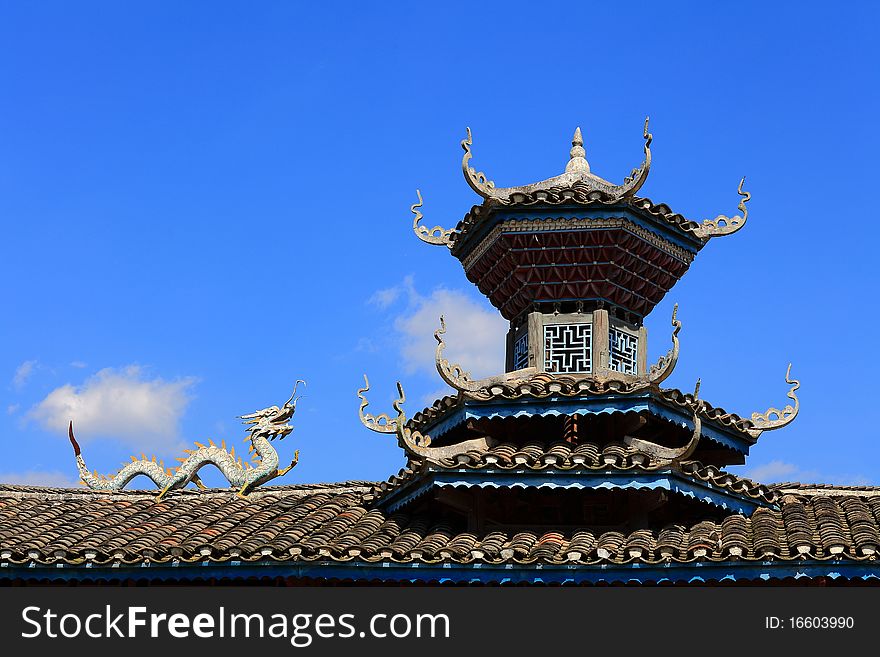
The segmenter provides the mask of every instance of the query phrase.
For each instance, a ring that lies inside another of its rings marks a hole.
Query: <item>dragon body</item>
[[[178,459],[182,463],[176,469],[168,469],[154,458],[135,458],[113,475],[108,476],[89,471],[73,432],[72,420],[69,426],[69,437],[74,450],[80,476],[84,484],[95,490],[114,491],[121,490],[138,475],[146,475],[161,489],[159,500],[169,491],[183,488],[191,482],[204,489],[197,472],[204,466],[213,465],[221,472],[240,497],[245,497],[253,488],[285,474],[297,464],[299,454],[297,450],[292,462],[284,468],[279,469],[280,457],[270,441],[287,437],[294,428],[286,422],[293,416],[296,408],[295,387],[290,399],[281,407],[273,406],[240,417],[248,427],[248,436],[245,440],[250,442],[250,450],[256,454],[257,460],[254,466],[235,457],[234,447],[227,451],[225,444],[218,446],[211,441],[208,446],[196,442],[196,450],[186,450],[187,457]]]

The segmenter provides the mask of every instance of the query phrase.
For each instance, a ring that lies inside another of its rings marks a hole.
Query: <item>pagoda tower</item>
[[[542,537],[538,541],[566,541],[573,556],[585,551],[641,555],[650,538],[659,551],[706,550],[698,541],[700,522],[727,527],[734,537],[740,522],[761,508],[778,510],[779,496],[775,490],[723,471],[724,466],[742,464],[761,433],[788,425],[798,413],[797,382],[786,372],[789,404],[744,418],[711,405],[699,397],[699,380],[691,393],[661,386],[678,363],[681,324],[674,309],[671,319],[671,346],[656,360],[649,359],[645,318],[689,268],[696,254],[713,238],[734,234],[746,224],[748,194],[739,183],[739,215],[692,221],[638,194],[650,171],[652,138],[645,120],[643,161],[619,186],[594,174],[588,162],[580,128],[575,131],[564,172],[545,181],[502,189],[471,166],[473,141],[468,128],[461,167],[467,184],[482,198],[453,229],[422,225],[422,196],[412,208],[414,233],[425,243],[446,247],[461,263],[467,276],[511,324],[506,337],[506,371],[488,378],[474,379],[463,364],[451,364],[444,355],[445,319],[438,317],[436,364],[439,376],[457,392],[408,418],[404,410],[405,394],[399,382],[394,414],[367,414],[369,382],[359,391],[361,421],[371,430],[395,435],[409,462],[401,472],[376,488],[368,500],[385,512],[422,511],[438,519],[440,534],[473,536],[484,547],[494,531]],[[685,526],[692,545],[681,546]],[[521,546],[530,556],[541,546]],[[591,545],[599,537],[615,545]]]
[[[575,131],[565,171],[554,178],[520,187],[499,188],[471,166],[472,134],[462,142],[464,179],[482,198],[453,229],[423,226],[421,194],[412,209],[414,233],[424,242],[445,247],[461,262],[466,275],[509,322],[504,371],[478,379],[446,357],[446,320],[437,317],[436,372],[455,392],[408,417],[401,383],[390,413],[373,414],[368,401],[369,381],[358,391],[360,420],[371,430],[395,438],[406,456],[406,466],[386,481],[262,486],[286,472],[268,441],[288,435],[297,398],[243,416],[256,457],[253,470],[237,467],[224,446],[198,444],[174,474],[152,461],[136,459],[108,480],[89,474],[71,428],[70,437],[78,469],[89,491],[0,484],[0,582],[263,583],[300,585],[361,583],[428,584],[772,584],[860,585],[880,582],[880,486],[783,483],[764,485],[725,471],[726,466],[742,464],[763,432],[787,426],[798,415],[797,382],[786,372],[789,403],[741,418],[701,399],[698,380],[692,392],[665,387],[679,358],[681,324],[675,310],[653,358],[643,321],[712,238],[733,234],[745,226],[749,196],[740,182],[739,214],[694,222],[637,194],[651,171],[651,137],[645,123],[644,161],[619,186],[591,173],[580,130]],[[231,488],[184,490],[199,468],[212,462],[228,477]],[[136,474],[147,474],[162,491],[120,490]]]

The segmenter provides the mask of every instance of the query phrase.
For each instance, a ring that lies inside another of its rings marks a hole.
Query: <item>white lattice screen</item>
[[[619,372],[629,374],[638,374],[638,337],[612,326],[609,331],[609,369]]]
[[[526,332],[514,342],[513,353],[513,369],[516,370],[522,369],[528,367],[529,361],[528,346],[528,333]]]
[[[556,372],[590,373],[592,365],[592,324],[586,323],[578,324],[560,324],[544,326],[544,361],[545,371]]]

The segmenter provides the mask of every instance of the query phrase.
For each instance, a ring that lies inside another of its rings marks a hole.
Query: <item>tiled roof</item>
[[[565,205],[598,206],[619,206],[624,203],[638,212],[649,216],[696,238],[694,232],[700,224],[672,211],[668,205],[662,203],[656,204],[646,197],[633,197],[623,201],[611,195],[590,188],[582,183],[576,183],[570,187],[562,187],[539,191],[529,194],[518,192],[512,195],[509,203],[501,203],[496,200],[487,200],[481,205],[474,206],[456,226],[457,236],[456,242],[461,242],[461,235],[468,232],[481,222],[489,212],[498,207],[560,206]],[[453,254],[457,250],[453,246]]]
[[[276,563],[330,562],[349,563],[565,564],[569,565],[714,562],[803,559],[866,562],[875,558],[880,545],[880,496],[785,495],[780,510],[758,509],[749,517],[733,513],[719,522],[708,520],[688,526],[672,525],[655,532],[643,528],[627,534],[614,531],[566,530],[469,532],[425,515],[404,512],[389,514],[365,504],[362,496],[370,489],[361,481],[335,485],[268,487],[256,490],[246,501],[225,490],[175,492],[158,504],[151,494],[140,492],[114,493],[21,487],[0,487],[0,566],[28,564],[108,565],[270,561]]]
[[[784,494],[787,493],[817,495],[830,495],[834,496],[855,495],[863,497],[880,496],[880,486],[860,485],[846,485],[814,484],[794,482],[785,482],[767,485],[769,488]]]
[[[518,399],[524,397],[539,399],[551,396],[570,397],[583,397],[601,393],[587,388],[593,384],[587,379],[586,390],[575,377],[563,375],[548,376],[542,372],[542,377],[515,387],[508,385],[499,385],[492,388],[487,396],[477,401],[488,401]],[[685,393],[678,390],[661,388],[656,390],[657,398],[669,404],[684,409],[691,413],[698,409],[701,418],[742,434],[750,442],[756,442],[747,432],[753,427],[751,420],[712,405],[704,400],[696,401],[692,393]],[[427,426],[441,419],[464,402],[463,393],[438,398],[428,407],[414,414],[410,421],[413,428],[423,430]]]
[[[443,468],[490,469],[498,471],[511,470],[523,470],[540,471],[545,470],[564,471],[579,470],[596,472],[630,470],[638,472],[646,472],[670,467],[669,461],[659,461],[651,456],[622,443],[610,443],[602,447],[590,442],[583,442],[576,446],[558,442],[548,445],[535,440],[520,446],[509,443],[501,443],[485,451],[475,451],[439,460],[437,464]],[[763,485],[720,469],[712,465],[705,465],[697,461],[688,461],[675,466],[675,470],[685,476],[746,497],[772,503],[778,501],[779,493]],[[374,488],[374,493],[377,498],[405,484],[418,475],[424,466],[411,462],[409,466]]]

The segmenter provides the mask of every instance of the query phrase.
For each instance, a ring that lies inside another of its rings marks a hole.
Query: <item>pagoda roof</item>
[[[412,462],[389,480],[378,485],[367,499],[393,510],[422,495],[432,487],[449,488],[486,487],[493,488],[662,489],[736,512],[749,513],[762,506],[775,508],[781,495],[777,491],[751,480],[693,460],[672,464],[623,443],[610,443],[602,447],[588,441],[573,447],[561,441],[548,445],[535,440],[521,446],[503,442],[485,451],[472,451],[432,463]]]
[[[573,413],[622,413],[638,411],[640,400],[646,404],[655,401],[672,409],[679,409],[683,419],[696,412],[703,420],[737,436],[746,445],[753,445],[758,439],[749,431],[755,429],[753,421],[695,398],[693,394],[674,389],[641,390],[635,393],[625,390],[610,390],[604,394],[594,390],[592,395],[583,389],[575,378],[563,375],[556,375],[542,379],[536,376],[534,381],[514,387],[499,385],[477,400],[469,399],[462,393],[441,397],[423,410],[415,413],[410,422],[413,428],[437,438],[454,426],[468,419],[465,407],[472,413],[480,414],[475,409],[484,409],[486,417],[515,417],[546,414],[558,414],[566,412],[566,403],[556,404],[551,408],[542,403],[533,408],[527,403],[531,400],[540,402],[549,398],[556,400],[569,400],[576,405],[567,410]],[[723,439],[706,426],[707,437]],[[505,402],[502,408],[495,409],[491,402]],[[682,419],[675,415],[667,418],[673,421]],[[520,403],[513,405],[505,403],[513,401]],[[659,410],[655,403],[654,409]]]
[[[454,228],[422,225],[422,194],[417,190],[418,202],[412,206],[414,233],[425,243],[446,246],[461,263],[468,277],[508,321],[539,304],[585,302],[621,309],[641,321],[686,272],[694,257],[711,238],[740,231],[748,219],[749,192],[743,191],[744,177],[738,186],[740,215],[717,215],[714,219],[690,220],[666,206],[636,195],[647,178],[651,163],[651,137],[645,121],[644,161],[619,186],[593,174],[587,161],[579,127],[575,132],[569,161],[563,173],[539,182],[514,187],[498,188],[486,175],[470,166],[472,138],[469,128],[463,147],[462,171],[469,186],[483,198]]]
[[[575,185],[618,198],[627,198],[633,196],[645,182],[650,171],[651,157],[650,147],[653,137],[648,131],[648,118],[644,124],[644,159],[640,166],[634,169],[621,185],[617,185],[594,174],[586,158],[586,153],[580,127],[576,128],[572,140],[572,147],[569,152],[569,160],[563,173],[543,181],[515,187],[499,188],[482,173],[469,166],[472,155],[471,147],[473,143],[471,131],[467,128],[467,136],[461,143],[464,153],[462,161],[462,170],[466,181],[475,192],[484,198],[499,203],[516,203],[517,196],[537,194],[552,189],[572,189]]]
[[[665,203],[654,203],[651,199],[637,196],[620,199],[576,182],[572,187],[552,188],[529,194],[519,193],[512,195],[510,203],[503,204],[493,200],[486,200],[482,204],[473,206],[453,229],[454,241],[451,247],[453,255],[461,254],[465,238],[487,222],[491,216],[503,210],[508,213],[514,210],[532,209],[536,210],[566,206],[596,209],[624,208],[630,210],[637,216],[645,218],[652,223],[669,229],[686,239],[678,243],[684,247],[674,252],[680,259],[689,263],[695,254],[708,241],[709,236],[701,235],[701,223],[675,212]]]
[[[625,534],[613,531],[565,530],[459,532],[449,523],[425,513],[387,513],[365,501],[373,487],[367,481],[260,488],[244,501],[228,490],[175,491],[158,504],[150,491],[109,492],[0,485],[0,579],[49,581],[66,580],[114,581],[133,579],[189,581],[215,577],[228,580],[270,576],[351,581],[564,582],[765,580],[769,578],[818,577],[876,579],[880,571],[875,560],[880,544],[880,499],[879,490],[825,487],[822,494],[803,493],[782,495],[778,509],[760,508],[749,516],[732,514],[719,521],[708,520]]]
[[[674,212],[666,204],[655,204],[649,199],[636,195],[648,177],[652,158],[650,148],[653,137],[648,131],[648,122],[646,118],[644,130],[644,160],[619,186],[593,174],[587,161],[580,129],[576,129],[568,162],[563,173],[543,181],[515,187],[499,188],[482,172],[477,172],[471,165],[473,139],[469,128],[461,145],[465,152],[462,161],[462,171],[469,186],[484,199],[481,205],[475,206],[454,229],[445,229],[440,226],[428,228],[420,224],[423,215],[417,209],[422,206],[421,193],[417,191],[419,202],[411,207],[415,218],[412,226],[419,238],[428,243],[448,246],[457,257],[462,257],[463,238],[490,215],[501,209],[558,206],[609,207],[627,207],[637,214],[671,230],[670,234],[681,236],[691,253],[695,253],[712,237],[731,234],[742,228],[747,220],[746,202],[750,199],[750,193],[743,191],[744,177],[737,190],[742,198],[738,208],[744,215],[730,217],[722,215],[700,221],[689,220],[682,215]]]

